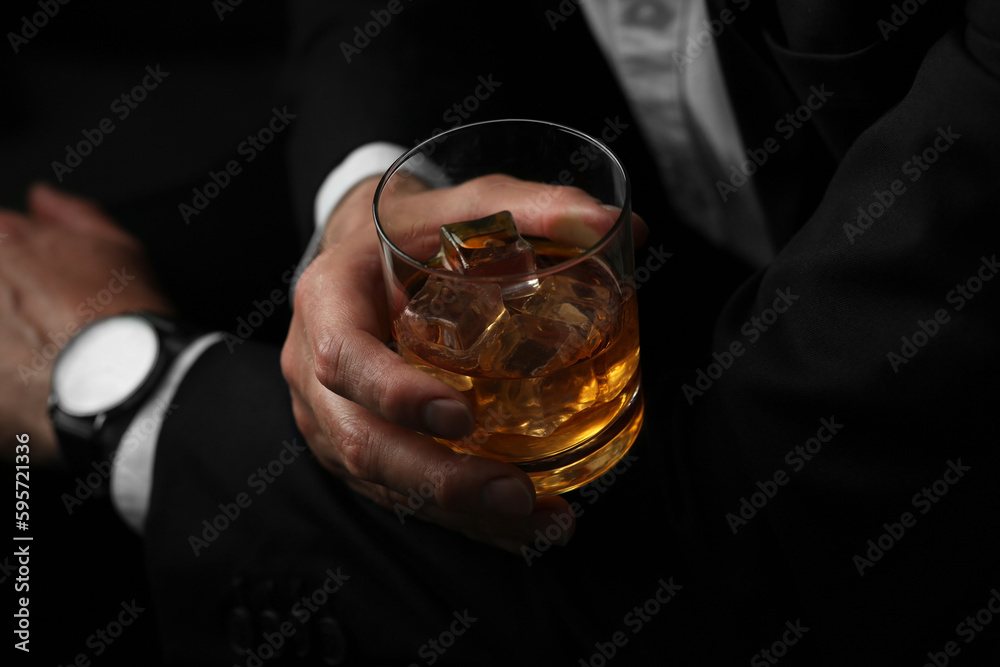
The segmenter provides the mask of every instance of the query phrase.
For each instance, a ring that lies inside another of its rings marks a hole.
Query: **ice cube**
[[[593,374],[589,372],[508,380],[497,379],[476,381],[477,405],[488,414],[494,416],[495,420],[491,425],[491,430],[500,433],[524,435],[540,438],[548,437],[560,426],[579,412],[592,406],[598,395],[598,383]]]
[[[481,219],[445,225],[439,228],[445,263],[448,268],[469,275],[512,275],[530,272],[535,269],[533,248],[519,235],[512,216],[509,211],[502,211]]]
[[[574,415],[594,404],[598,395],[598,382],[590,364],[577,364],[586,341],[580,337],[572,325],[519,313],[510,316],[499,333],[481,353],[481,363],[490,378],[479,378],[476,384],[477,402],[484,411],[496,406],[495,413],[501,416],[492,430],[503,433],[545,437]]]
[[[611,323],[610,309],[611,305],[611,293],[607,288],[577,280],[564,275],[553,275],[544,279],[535,293],[518,306],[518,310],[536,317],[558,322],[571,326],[584,342],[580,348],[580,357],[586,357],[593,353],[610,333]]]
[[[483,354],[481,361],[482,368],[494,376],[517,377],[537,377],[571,365],[581,358],[580,352],[585,348],[586,339],[582,338],[575,327],[555,320],[536,317],[528,314],[519,313],[509,317]]]
[[[400,343],[427,361],[446,367],[468,370],[476,367],[480,350],[499,330],[508,317],[503,303],[499,285],[479,284],[431,276],[410,301],[396,323],[396,334]]]
[[[523,274],[536,270],[535,255],[532,246],[520,236],[510,212],[502,211],[481,219],[444,225],[440,229],[443,265],[448,269],[471,276],[498,276]],[[537,285],[537,279],[513,283],[501,283],[503,295],[508,298],[524,296],[533,292]]]
[[[423,357],[410,347],[406,345],[402,345],[399,350],[403,357],[414,367],[442,381],[460,391],[466,391],[473,388],[473,379],[462,372],[473,369],[462,367],[467,365],[467,356],[464,352],[456,362],[452,357],[446,357],[433,351],[423,350]],[[425,358],[438,356],[438,364],[445,360],[454,370],[449,370],[438,365],[428,363]]]

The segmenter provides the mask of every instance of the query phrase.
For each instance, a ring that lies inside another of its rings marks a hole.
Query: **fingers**
[[[431,505],[458,512],[504,516],[523,517],[530,514],[534,505],[534,492],[530,481],[524,473],[512,465],[490,459],[457,453],[428,437],[380,419],[370,412],[343,398],[331,394],[325,417],[332,419],[326,426],[335,433],[331,439],[336,441],[335,456],[351,476],[386,488],[404,497],[422,497]]]
[[[293,390],[293,402],[297,423],[322,464],[343,479],[354,489],[392,512],[403,524],[412,516],[461,532],[471,538],[516,553],[543,534],[549,542],[562,545],[569,541],[575,527],[575,519],[566,501],[560,498],[547,498],[535,501],[533,486],[525,473],[510,464],[455,452],[426,436],[387,422],[354,402],[328,391],[313,377],[307,400],[299,400],[299,393]],[[307,358],[302,362],[307,371],[311,366]]]
[[[310,354],[315,361],[314,375],[326,388],[374,412],[385,419],[408,428],[452,439],[468,435],[474,424],[472,412],[463,396],[453,388],[408,364],[385,344],[390,335],[377,239],[372,229],[319,256],[303,275],[296,290],[295,307]],[[295,349],[289,349],[288,355],[299,354]]]
[[[387,505],[394,492],[405,498],[415,494],[433,504],[450,510],[514,516],[528,516],[534,504],[534,492],[530,481],[524,473],[515,467],[501,462],[457,453],[428,437],[405,427],[393,424],[355,402],[328,390],[315,378],[305,378],[306,388],[302,392],[301,381],[294,382],[300,389],[292,391],[295,397],[301,396],[303,400],[295,400],[296,419],[311,444],[321,443],[317,455],[325,466],[346,476],[384,487],[385,491],[377,500]],[[288,376],[308,375],[310,367],[309,359],[283,353],[283,368]],[[297,342],[290,336],[286,351]],[[317,426],[323,438],[314,437]],[[299,364],[298,371],[290,367]]]
[[[428,481],[410,490],[407,495],[349,476],[342,468],[327,466],[356,492],[370,499],[394,514],[402,524],[419,519],[462,533],[467,537],[518,554],[524,554],[523,548],[539,541],[565,547],[575,533],[576,515],[566,500],[560,497],[549,497],[538,499],[533,510],[528,515],[507,515],[489,514],[463,509],[446,509],[436,505]]]
[[[459,438],[469,434],[474,426],[473,415],[460,393],[408,364],[384,344],[362,330],[338,327],[327,330],[321,334],[314,348],[317,359],[316,376],[322,384],[335,393],[346,397],[394,423],[427,433],[451,439]]]
[[[458,196],[467,201],[476,202],[478,218],[500,210],[510,210],[522,233],[561,241],[571,227],[579,227],[572,233],[591,246],[612,228],[617,218],[616,213],[607,209],[597,200],[578,188],[522,181],[494,175],[467,182],[458,188]]]
[[[29,240],[32,236],[31,222],[21,214],[0,210],[0,290],[3,294],[0,300],[0,313],[16,312],[19,318],[33,327],[46,330],[62,326],[61,311],[56,302],[56,296],[48,292],[40,283],[34,267],[39,252]]]
[[[28,195],[29,214],[43,221],[53,222],[80,233],[100,236],[110,240],[128,243],[135,242],[130,235],[111,221],[104,212],[91,202],[58,190],[44,183],[39,183],[32,186]]]
[[[470,537],[515,551],[541,529],[550,542],[565,543],[576,524],[565,500],[556,497],[535,502],[534,489],[528,476],[515,466],[491,459],[457,453],[424,434],[455,440],[470,435],[475,423],[469,402],[458,390],[414,367],[386,346],[390,333],[380,244],[373,225],[346,224],[351,233],[327,235],[329,244],[303,275],[297,285],[293,321],[282,355],[282,369],[291,386],[297,422],[321,462],[362,493],[403,517],[414,515],[460,531]],[[489,176],[456,187],[434,191],[414,189],[385,212],[404,222],[404,237],[436,243],[440,224],[480,218],[502,210],[510,210],[523,233],[585,247],[595,244],[614,227],[622,211],[605,205],[576,188],[522,182],[505,176]],[[342,204],[335,215],[347,216],[347,223],[370,220],[370,197],[356,206]],[[633,227],[644,232],[642,218],[633,216]]]
[[[416,195],[407,208],[418,221],[419,228],[430,229],[434,235],[441,224],[481,218],[503,210],[510,211],[520,232],[526,235],[548,238],[561,243],[586,248],[595,244],[609,232],[620,217],[622,209],[601,202],[579,188],[518,180],[501,174],[496,174],[473,179],[456,187],[430,191]],[[640,216],[632,214],[633,233],[638,243],[647,236],[647,226]]]
[[[3,244],[7,244],[9,248],[24,238],[25,228],[27,222],[22,214],[5,210],[0,210],[0,252],[4,251]]]
[[[333,392],[359,404],[395,424],[450,439],[466,436],[474,426],[473,412],[460,392],[414,367],[386,347],[390,335],[383,278],[381,250],[373,224],[325,250],[302,276],[296,291],[295,312],[304,314],[304,339],[315,362],[315,374],[320,383]],[[512,210],[526,234],[554,237],[577,234],[577,245],[587,245],[613,227],[621,210],[606,207],[580,189],[525,182],[499,175],[480,178],[454,188],[432,191],[419,191],[402,198],[392,215],[404,215],[412,238],[427,237],[437,244],[437,227],[444,221],[470,220],[504,209]],[[368,217],[367,201],[356,217]],[[590,235],[581,241],[579,229]]]
[[[312,372],[313,362],[309,354],[295,354],[301,347],[301,335],[294,325],[282,354],[282,368],[291,385],[296,421],[323,465],[350,482],[363,482],[364,494],[388,508],[411,512],[432,507],[465,515],[480,514],[488,518],[517,517],[523,519],[531,515],[534,504],[534,489],[526,475],[514,466],[498,461],[457,453],[428,437],[403,426],[391,423],[358,403],[328,390]],[[470,532],[477,519],[465,518],[463,526]],[[489,531],[480,528],[478,535],[485,536]],[[456,520],[451,520],[448,527],[457,528]],[[504,526],[505,536],[510,537],[511,530]],[[419,502],[415,508],[411,504],[414,498]]]

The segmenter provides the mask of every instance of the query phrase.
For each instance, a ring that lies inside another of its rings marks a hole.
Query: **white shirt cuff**
[[[350,153],[323,181],[314,200],[314,216],[315,230],[298,265],[290,289],[290,296],[293,303],[295,288],[299,277],[316,257],[329,217],[340,202],[352,188],[366,178],[383,175],[407,149],[395,144],[384,142],[374,142],[361,146]],[[405,165],[406,171],[419,177],[433,187],[442,187],[450,182],[442,170],[436,165],[427,160],[415,159]]]
[[[180,353],[159,387],[136,414],[124,435],[114,457],[110,485],[112,504],[125,523],[138,533],[142,534],[149,507],[153,481],[153,471],[157,444],[162,425],[168,416],[179,407],[171,402],[180,384],[190,369],[207,348],[223,339],[223,333],[215,332],[199,337]]]
[[[314,220],[317,232],[321,235],[329,216],[343,198],[353,187],[366,178],[383,175],[397,158],[401,156],[407,149],[392,143],[376,142],[363,145],[351,152],[324,180],[317,193],[314,203]]]
[[[353,151],[325,178],[318,191],[314,201],[314,218],[315,230],[297,267],[294,279],[290,287],[290,300],[294,302],[294,294],[298,279],[318,253],[320,244],[328,219],[333,211],[347,193],[362,180],[376,175],[381,176],[406,149],[398,145],[384,142],[375,142],[361,146]]]

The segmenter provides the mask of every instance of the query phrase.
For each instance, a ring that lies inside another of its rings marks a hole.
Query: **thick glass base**
[[[634,443],[643,423],[644,405],[640,382],[636,381],[634,390],[626,405],[617,418],[587,442],[572,449],[554,456],[525,463],[515,464],[527,473],[535,487],[537,497],[557,495],[578,488],[600,477],[619,461]]]

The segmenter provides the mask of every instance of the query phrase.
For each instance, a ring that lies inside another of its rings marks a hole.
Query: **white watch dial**
[[[53,371],[52,387],[60,408],[70,415],[83,417],[95,415],[119,405],[140,387],[154,367],[159,349],[158,337],[152,325],[146,320],[137,316],[119,316],[100,321],[83,332],[63,350]]]

